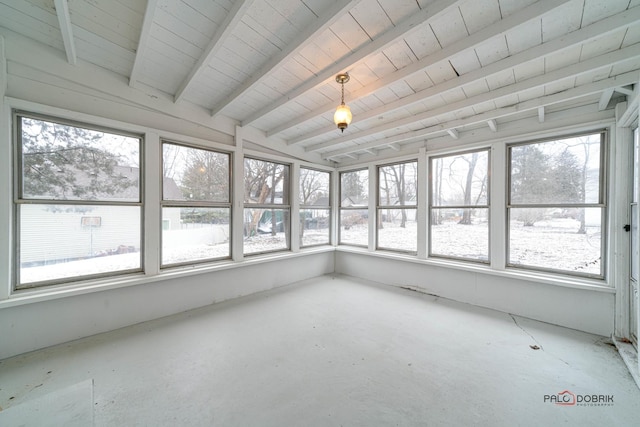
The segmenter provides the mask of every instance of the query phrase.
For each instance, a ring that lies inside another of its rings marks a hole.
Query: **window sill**
[[[564,276],[555,274],[549,274],[531,271],[529,270],[525,271],[512,269],[500,270],[494,269],[485,264],[452,260],[434,259],[420,259],[416,257],[403,254],[385,251],[370,251],[364,248],[349,246],[338,246],[335,251],[342,252],[353,253],[370,256],[437,267],[449,268],[484,274],[510,278],[525,281],[551,285],[608,293],[616,293],[615,289],[602,280]]]
[[[240,268],[258,264],[334,251],[335,247],[327,245],[302,249],[298,252],[285,251],[249,256],[241,261],[224,260],[213,263],[184,266],[164,269],[155,275],[140,273],[118,276],[96,280],[75,282],[71,284],[66,284],[14,291],[7,299],[0,301],[0,309],[74,296],[163,281],[184,277],[204,274],[231,269]]]

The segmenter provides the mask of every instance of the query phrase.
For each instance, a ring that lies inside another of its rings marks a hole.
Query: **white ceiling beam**
[[[621,87],[615,88],[615,92],[616,92],[629,96],[633,94],[633,87],[631,86],[624,86],[626,87]]]
[[[496,36],[500,35],[533,19],[542,16],[570,0],[543,0],[535,3],[499,21],[476,32],[470,36],[464,38],[436,52],[406,66],[349,94],[349,101],[353,102],[370,95],[376,91],[389,86],[396,82],[409,77],[443,60],[477,46]],[[333,110],[336,106],[331,103],[327,103],[322,106],[311,111],[298,118],[291,120],[267,132],[268,136],[274,135],[301,124],[318,116]]]
[[[67,0],[54,0],[55,9],[59,24],[65,50],[68,62],[73,65],[76,65],[77,61],[77,57],[70,16],[68,4]]]
[[[309,26],[292,41],[288,43],[286,48],[273,57],[265,63],[251,76],[235,90],[215,106],[212,110],[212,115],[216,115],[226,107],[248,91],[263,81],[284,63],[290,59],[312,42],[314,38],[320,35],[357,4],[362,0],[339,0],[329,7],[313,24]]]
[[[545,120],[545,108],[546,107],[542,106],[538,108],[538,119],[539,123],[543,123]]]
[[[243,121],[243,125],[249,124],[313,89],[334,78],[336,74],[347,71],[362,63],[368,57],[380,51],[416,30],[421,26],[433,21],[442,15],[446,11],[457,6],[463,1],[437,0],[430,3],[420,11],[410,16],[402,22],[394,26],[356,51],[321,71],[314,77],[307,80],[291,91],[248,117]]]
[[[395,151],[400,151],[400,145],[397,143],[392,143],[390,144],[384,144],[388,147]]]
[[[576,77],[585,73],[612,66],[618,63],[623,62],[640,55],[640,43],[622,49],[588,59],[582,62],[570,65],[560,69],[487,92],[480,94],[430,110],[367,129],[368,130],[348,134],[338,140],[334,140],[307,146],[305,151],[313,151],[334,145],[385,132],[445,114],[461,111],[484,103],[488,101],[495,101],[522,92],[540,87],[570,77]]]
[[[375,149],[364,149],[363,151],[366,153],[374,156],[378,154],[376,153],[379,152]]]
[[[457,130],[455,129],[446,129],[447,133],[453,138],[455,139],[459,139],[459,134]]]
[[[148,48],[148,44],[150,36],[151,29],[154,19],[155,12],[157,7],[158,0],[148,0],[143,19],[143,23],[137,48],[134,62],[129,79],[129,86],[134,87],[140,74],[145,54]]]
[[[497,132],[498,130],[497,123],[495,119],[490,119],[492,120],[488,120],[487,123],[489,127],[493,132]]]
[[[336,156],[356,150],[373,149],[387,146],[394,143],[420,140],[432,135],[445,133],[447,129],[477,124],[492,119],[496,119],[534,110],[539,110],[544,107],[599,93],[605,89],[623,84],[628,84],[638,77],[636,72],[630,72],[618,76],[602,80],[562,92],[526,101],[513,105],[496,109],[462,119],[458,119],[414,131],[407,132],[402,134],[345,148],[328,151],[322,154],[323,158],[330,156]]]
[[[423,101],[428,98],[439,96],[447,92],[509,70],[518,65],[534,59],[550,55],[603,36],[634,23],[640,22],[640,14],[625,11],[558,38],[495,62],[488,65],[400,99],[369,111],[354,114],[354,121],[361,122],[379,117],[393,111],[406,108],[412,105]],[[327,126],[307,133],[298,137],[289,139],[287,144],[296,144],[329,133],[335,129],[331,126]]]
[[[609,88],[603,91],[599,101],[598,110],[602,111],[606,109],[612,97],[614,92],[614,88]]]
[[[229,37],[248,9],[253,4],[254,0],[235,0],[232,8],[222,23],[218,28],[213,37],[196,63],[187,76],[180,85],[174,96],[174,102],[178,102],[183,99],[185,93],[188,89],[204,70],[219,50]]]
[[[638,76],[636,72],[636,81],[632,83],[634,83],[634,90],[631,95],[627,96],[627,107],[625,111],[618,120],[617,127],[630,127],[633,123],[638,117],[638,112],[640,105],[640,85],[638,82]]]

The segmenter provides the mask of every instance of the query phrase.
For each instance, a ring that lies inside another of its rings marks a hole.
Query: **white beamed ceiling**
[[[0,0],[0,34],[31,39],[70,63],[72,57],[85,67],[98,67],[119,77],[113,80],[140,92],[157,91],[173,104],[171,111],[200,109],[212,120],[222,117],[293,150],[310,153],[338,162],[374,156],[385,150],[395,150],[434,138],[455,139],[483,127],[497,134],[517,117],[544,118],[544,108],[553,111],[595,104],[600,111],[612,107],[611,101],[626,95],[640,76],[640,0],[469,0],[459,1],[411,0]],[[347,71],[352,78],[345,86],[345,100],[353,112],[353,122],[342,135],[332,122],[333,113],[340,100],[340,87],[335,81],[335,74]],[[136,102],[130,91],[96,86],[91,89],[121,96],[129,103]],[[72,79],[58,67],[41,66],[43,72],[57,73],[56,78]],[[167,110],[167,103],[149,101],[143,106],[161,111]],[[21,61],[32,67],[37,63],[8,57],[8,63]],[[56,5],[66,2],[67,16]]]

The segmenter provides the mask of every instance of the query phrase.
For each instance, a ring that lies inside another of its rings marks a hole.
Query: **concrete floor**
[[[35,401],[48,394],[93,380],[94,425],[99,426],[444,426],[512,426],[517,425],[640,426],[640,393],[609,339],[410,291],[341,276],[325,276],[282,288],[0,361],[0,406],[4,409]],[[613,406],[562,406],[544,401],[546,395],[555,395],[566,390],[578,395],[613,395]]]

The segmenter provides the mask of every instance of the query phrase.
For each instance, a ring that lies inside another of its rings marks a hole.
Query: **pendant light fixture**
[[[344,98],[344,84],[348,82],[350,78],[348,73],[345,73],[336,75],[336,82],[341,84],[341,103],[338,107],[334,115],[334,122],[343,133],[344,131],[352,121],[352,114],[350,110],[349,106],[345,105]]]

